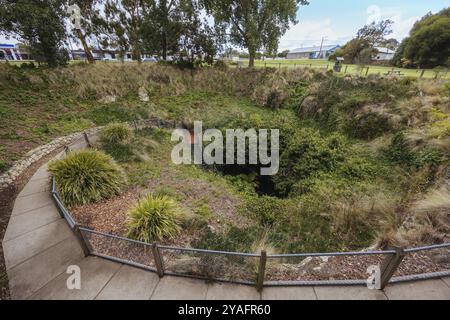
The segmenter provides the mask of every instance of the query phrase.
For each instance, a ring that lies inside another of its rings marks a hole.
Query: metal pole
[[[265,271],[267,256],[266,251],[262,250],[264,251],[261,251],[260,261],[258,271],[257,283],[256,284],[257,290],[261,292],[263,288],[264,283]]]
[[[79,228],[76,224],[73,230],[76,237],[79,242],[85,256],[91,255],[90,254],[92,250],[90,246],[86,240],[85,239],[80,229]]]
[[[158,275],[161,279],[164,275],[164,268],[163,261],[160,254],[156,241],[152,245],[152,251],[155,262],[156,267]]]
[[[380,285],[381,289],[384,289],[395,272],[405,256],[405,251],[401,248],[396,247],[392,248],[397,252],[395,254],[391,254],[386,257],[381,266],[381,283]]]

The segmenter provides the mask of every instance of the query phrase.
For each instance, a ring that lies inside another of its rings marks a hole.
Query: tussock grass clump
[[[70,152],[63,160],[55,160],[49,164],[49,170],[51,174],[55,176],[59,192],[62,199],[65,204],[70,207],[72,206],[85,204],[109,198],[119,193],[122,185],[125,181],[124,176],[120,168],[111,157],[99,151],[93,150],[82,150],[84,151]]]
[[[155,196],[150,194],[138,202],[128,213],[128,224],[129,230],[127,236],[133,239],[146,242],[150,242],[156,240],[161,240],[164,238],[172,238],[180,232],[180,224],[181,212],[179,207],[175,201],[169,197],[164,195],[159,195]]]
[[[120,123],[111,123],[102,129],[101,134],[101,141],[104,143],[111,143],[113,144],[122,143],[128,140],[133,136],[133,132],[126,124]]]

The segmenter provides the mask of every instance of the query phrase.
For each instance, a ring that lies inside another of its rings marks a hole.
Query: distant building
[[[393,59],[395,54],[395,51],[384,47],[375,47],[375,49],[379,52],[371,58],[373,59],[371,60],[378,61],[389,61]]]
[[[94,60],[120,60],[121,56],[120,52],[116,50],[99,50],[95,49],[91,51],[91,52],[93,56]],[[83,49],[78,49],[76,50],[71,50],[71,59],[74,60],[86,60],[86,55]],[[131,61],[132,59],[132,53],[130,52],[125,52],[123,58],[126,61]],[[153,55],[145,53],[141,55],[141,58],[144,59],[153,57]]]
[[[0,44],[0,60],[13,60],[11,61],[18,60],[25,60],[22,56],[20,52],[18,44]]]
[[[325,46],[318,46],[301,48],[295,49],[291,51],[287,54],[287,59],[326,59],[338,49],[341,47],[338,45],[327,45]]]

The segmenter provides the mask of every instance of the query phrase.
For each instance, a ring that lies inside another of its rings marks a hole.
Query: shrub
[[[119,123],[111,123],[101,130],[101,138],[102,142],[107,143],[121,143],[131,138],[133,134],[132,130],[125,124]]]
[[[273,225],[277,218],[283,214],[285,208],[283,200],[274,197],[266,196],[259,197],[249,197],[246,204],[246,209],[251,217],[253,217],[258,220],[261,225],[267,227]]]
[[[102,148],[106,153],[114,158],[114,160],[118,161],[119,163],[128,161],[132,159],[134,155],[132,146],[128,144],[110,143],[104,143],[102,147]]]
[[[369,140],[373,139],[393,130],[389,122],[388,116],[378,114],[373,112],[367,112],[369,113],[364,113],[359,116],[354,118],[347,123],[346,128],[346,132],[351,136],[357,138]]]
[[[416,168],[421,168],[426,166],[437,167],[443,162],[444,158],[442,153],[438,150],[429,148],[419,151],[413,151],[411,147],[408,144],[405,138],[403,133],[397,133],[392,139],[390,146],[384,151],[385,158],[394,164],[402,166],[409,168],[415,167]]]
[[[49,171],[55,178],[61,198],[66,205],[71,206],[79,205],[97,201],[111,197],[119,193],[121,186],[125,180],[124,176],[120,168],[111,157],[99,151],[93,150],[81,150],[83,151],[71,152],[63,159],[54,161],[49,164]]]
[[[290,192],[295,184],[299,182],[304,182],[309,178],[316,177],[321,173],[327,173],[335,171],[340,163],[345,160],[346,143],[345,139],[339,135],[332,136],[324,138],[319,133],[312,130],[302,130],[293,136],[291,140],[280,156],[280,169],[278,174],[273,177],[276,191],[283,196],[287,196]]]
[[[225,71],[229,68],[228,67],[227,63],[223,60],[217,60],[214,64],[213,66],[218,69],[224,71]]]
[[[174,200],[167,196],[156,195],[149,194],[135,205],[128,213],[128,224],[129,230],[127,236],[140,241],[150,242],[156,240],[161,240],[166,237],[171,238],[177,235],[180,230],[180,208]]]
[[[411,166],[414,161],[414,155],[412,151],[405,138],[404,134],[400,132],[400,133],[395,134],[392,140],[390,145],[384,152],[386,159],[394,164],[400,165]]]

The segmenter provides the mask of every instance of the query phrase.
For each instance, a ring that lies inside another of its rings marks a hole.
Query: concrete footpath
[[[34,175],[16,199],[13,211],[2,243],[12,299],[151,299],[155,300],[184,299],[191,300],[196,299],[257,300],[296,299],[300,300],[355,299],[363,300],[410,299],[441,299],[450,300],[450,278],[446,278],[389,285],[384,291],[369,290],[363,286],[322,286],[300,287],[266,287],[261,294],[254,287],[242,285],[214,283],[179,277],[166,276],[161,279],[154,273],[96,257],[84,257],[77,240],[60,215],[50,196],[50,178],[45,164]],[[69,290],[66,285],[67,277],[66,270],[69,265],[78,265],[81,270],[81,290]]]

